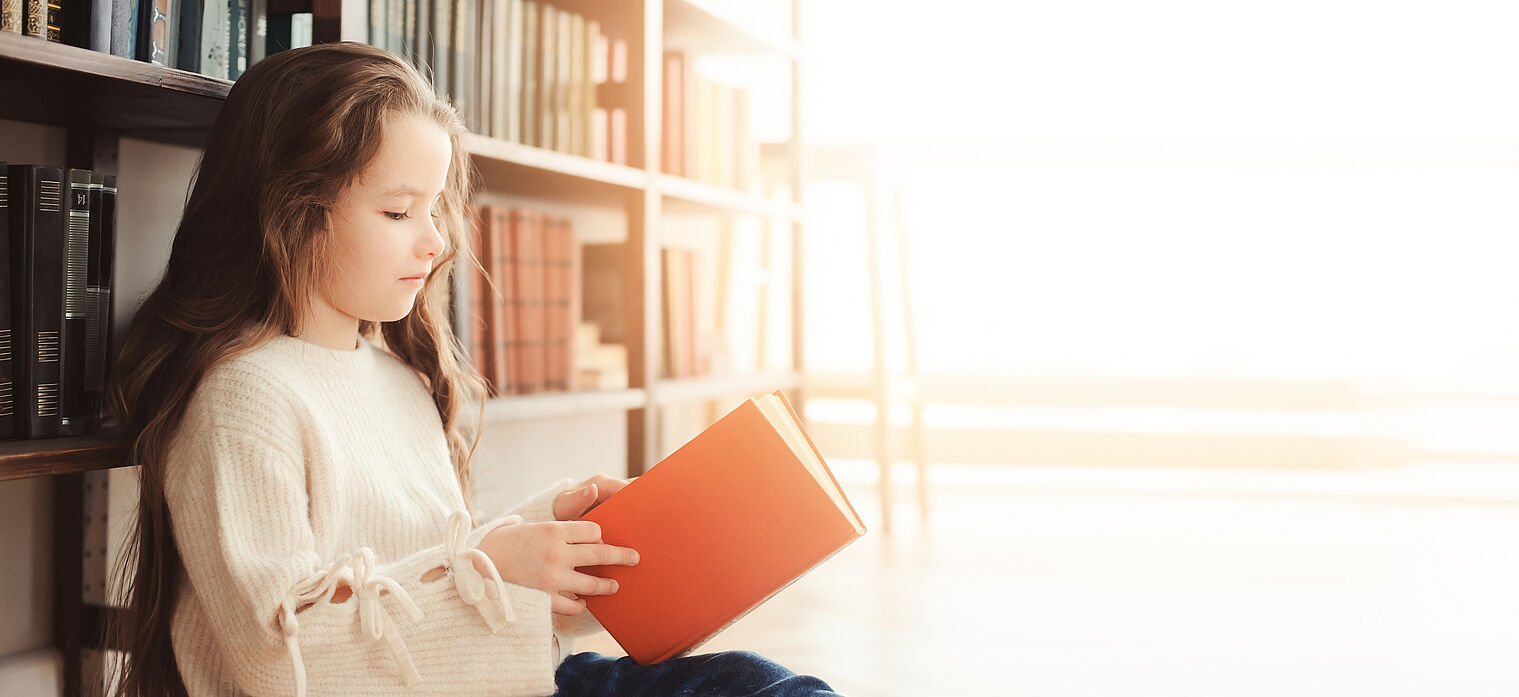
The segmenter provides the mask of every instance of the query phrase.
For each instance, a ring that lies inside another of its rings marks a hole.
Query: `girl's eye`
[[[410,216],[403,212],[397,212],[387,211],[383,214],[394,221],[401,221],[409,218]]]

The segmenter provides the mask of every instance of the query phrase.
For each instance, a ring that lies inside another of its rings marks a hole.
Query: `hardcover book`
[[[60,433],[61,336],[63,327],[65,245],[64,236],[64,173],[61,168],[41,165],[11,165],[7,168],[10,199],[9,219],[11,272],[10,295],[14,339],[18,434],[33,438],[57,437]]]
[[[641,561],[633,567],[589,567],[587,573],[617,580],[620,590],[609,596],[586,596],[588,609],[637,663],[648,665],[682,655],[705,642],[862,535],[866,528],[780,391],[745,402],[581,518],[599,523],[605,543],[636,549]]]
[[[13,334],[11,307],[8,299],[0,304],[0,439],[13,437],[16,433],[16,405],[15,400]],[[11,287],[11,264],[9,225],[8,180],[6,163],[0,160],[0,245],[7,253],[5,258],[0,260],[0,291],[9,296]]]
[[[84,435],[86,428],[86,416],[84,371],[88,309],[87,277],[88,273],[90,232],[92,219],[90,188],[92,172],[82,169],[68,169],[66,175],[66,193],[64,213],[64,271],[62,357],[60,380],[62,391],[60,399],[60,435]]]

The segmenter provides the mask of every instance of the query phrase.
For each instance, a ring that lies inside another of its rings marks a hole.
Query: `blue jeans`
[[[590,652],[571,655],[562,662],[556,673],[557,697],[839,697],[830,686],[818,678],[800,675],[756,653],[745,651],[733,651],[671,659],[655,665],[640,666],[627,657],[613,658]]]

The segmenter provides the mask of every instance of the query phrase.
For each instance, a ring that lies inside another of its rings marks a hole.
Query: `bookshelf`
[[[734,15],[691,0],[646,0],[622,3],[557,0],[545,4],[594,17],[627,43],[627,82],[601,86],[596,94],[627,105],[626,165],[471,133],[464,138],[482,193],[562,207],[591,204],[619,209],[626,226],[621,239],[629,253],[620,271],[626,282],[626,388],[499,397],[482,405],[487,424],[587,418],[599,423],[616,413],[627,440],[624,465],[629,476],[641,473],[675,445],[660,427],[662,410],[699,406],[719,415],[740,398],[784,388],[800,409],[803,317],[801,313],[802,145],[800,114],[802,55],[797,30],[798,0],[781,0],[790,34],[759,29]],[[193,148],[201,147],[233,83],[229,81],[10,33],[0,34],[0,119],[52,126],[63,131],[64,161],[52,164],[118,174],[122,137]],[[671,217],[694,214],[716,222],[714,235],[726,234],[731,220],[748,217],[785,232],[790,250],[779,259],[789,264],[789,342],[783,367],[762,364],[758,369],[693,377],[667,377],[661,355],[664,228]],[[790,63],[789,142],[763,144],[765,156],[787,177],[788,194],[782,199],[661,172],[662,55],[666,49],[703,53],[763,55]],[[0,483],[51,477],[51,501],[37,504],[51,519],[52,607],[38,610],[51,618],[53,646],[64,654],[62,694],[82,694],[80,650],[91,619],[102,609],[79,602],[83,573],[79,560],[90,533],[88,493],[105,471],[125,464],[126,445],[110,433],[84,437],[0,442]],[[353,36],[357,19],[342,16],[346,3],[317,0],[269,0],[270,13],[313,12],[313,39],[321,41]],[[118,251],[145,244],[120,230]]]
[[[622,202],[628,212],[627,244],[641,249],[625,272],[637,276],[629,348],[629,387],[621,391],[500,397],[485,406],[488,421],[528,419],[610,410],[630,411],[628,470],[633,475],[652,465],[658,445],[652,429],[642,426],[659,407],[696,400],[800,387],[801,313],[792,312],[793,370],[746,375],[664,379],[654,349],[660,333],[660,226],[665,212],[698,211],[719,216],[750,215],[792,226],[799,235],[803,211],[799,200],[781,201],[659,171],[657,156],[660,116],[658,60],[664,48],[732,53],[769,53],[800,62],[796,39],[759,34],[703,6],[684,0],[668,0],[601,15],[605,21],[621,21],[629,41],[630,83],[638,113],[630,119],[629,165],[620,165],[471,133],[464,139],[485,190],[529,197]],[[114,153],[109,140],[122,136],[190,146],[201,145],[231,86],[229,81],[14,34],[0,33],[0,90],[20,98],[0,101],[0,118],[65,126],[68,132],[69,165],[114,171]],[[124,448],[108,436],[94,436],[82,443],[77,439],[7,442],[0,450],[0,480],[86,471],[116,466]],[[326,3],[314,3],[317,14],[327,11],[328,36],[341,29],[341,11]],[[281,3],[277,9],[288,11],[307,9],[300,3]],[[793,105],[791,133],[799,134],[799,118]],[[801,274],[793,273],[793,293],[799,298]]]

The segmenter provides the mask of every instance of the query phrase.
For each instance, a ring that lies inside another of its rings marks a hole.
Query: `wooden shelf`
[[[800,44],[788,37],[767,36],[741,27],[739,22],[722,17],[697,2],[689,0],[665,0],[663,4],[664,20],[664,49],[669,50],[684,50],[700,53],[725,55],[740,54],[775,54],[795,60],[801,56]]]
[[[116,131],[132,137],[191,146],[202,146],[230,89],[231,82],[12,33],[0,31],[0,98],[0,118],[69,127],[86,127]]]
[[[38,440],[16,440],[0,441],[0,481],[83,472],[124,466],[126,462],[126,443],[121,437],[112,435],[89,436]]]
[[[489,423],[531,420],[598,413],[624,411],[644,406],[647,400],[647,392],[641,389],[546,393],[495,398],[487,401],[485,409],[485,420]]]
[[[655,392],[655,401],[659,404],[670,404],[719,398],[737,395],[756,395],[781,390],[794,390],[803,383],[798,372],[774,372],[742,375],[668,379],[660,381]]]
[[[491,188],[496,189],[510,189],[512,184],[530,181],[540,188],[546,178],[551,185],[556,179],[560,185],[583,188],[584,183],[635,190],[646,189],[649,184],[648,174],[643,170],[584,157],[539,148],[467,132],[462,141],[467,151],[474,157],[476,166],[487,177],[498,176],[505,186]]]
[[[685,209],[693,208],[724,213],[739,213],[795,221],[801,220],[802,208],[791,202],[774,200],[684,177],[659,173],[655,178],[655,185],[662,196],[671,201],[670,209],[675,212]]]

